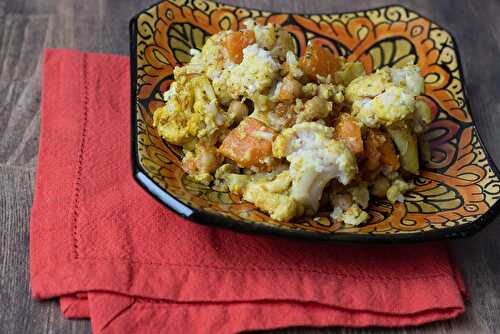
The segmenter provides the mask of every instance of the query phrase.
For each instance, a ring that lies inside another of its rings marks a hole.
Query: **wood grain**
[[[69,321],[62,318],[56,301],[40,303],[30,299],[28,267],[28,222],[33,193],[34,172],[39,131],[40,71],[43,49],[49,47],[69,47],[83,50],[124,54],[128,53],[128,21],[131,16],[155,1],[128,0],[0,0],[0,296],[2,303],[0,310],[0,333],[90,333],[89,321]],[[457,40],[462,58],[472,112],[484,141],[494,160],[500,163],[500,133],[497,128],[500,123],[500,93],[499,89],[500,67],[497,63],[500,58],[500,2],[493,0],[476,1],[430,0],[405,0],[400,2],[439,23],[453,33]],[[418,327],[395,330],[376,328],[356,330],[338,328],[322,329],[284,329],[273,333],[466,333],[497,333],[500,327],[500,240],[500,222],[496,221],[480,234],[470,238],[451,242],[456,261],[464,274],[472,298],[467,304],[467,312],[457,319]],[[317,13],[362,9],[388,4],[395,1],[307,0],[272,0],[268,1],[248,0],[226,1],[225,2],[268,10]]]

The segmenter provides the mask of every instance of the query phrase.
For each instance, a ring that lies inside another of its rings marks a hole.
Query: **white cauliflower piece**
[[[207,137],[214,135],[220,127],[228,127],[230,122],[227,118],[225,114],[220,108],[214,91],[207,77],[203,75],[199,75],[194,77],[189,77],[182,75],[171,85],[169,90],[164,93],[165,105],[157,109],[154,114],[154,124],[163,138],[172,143],[179,145],[185,144],[195,138]]]
[[[383,92],[387,87],[391,85],[392,80],[389,72],[387,68],[385,68],[368,75],[364,75],[360,76],[355,79],[346,87],[345,92],[345,97],[348,102],[353,103],[356,101],[361,100],[366,98],[370,99],[375,97]]]
[[[292,180],[289,171],[278,167],[276,170],[270,173],[259,173],[252,175],[238,174],[238,169],[235,165],[225,164],[218,168],[215,174],[216,179],[226,190],[239,195],[243,195],[243,199],[253,204],[261,210],[269,214],[274,219],[280,221],[288,221],[297,216],[302,215],[303,211],[302,205],[290,197],[290,187]]]
[[[331,218],[335,220],[340,221],[347,225],[353,226],[357,226],[367,221],[369,217],[368,213],[362,210],[357,204],[354,204],[345,211],[339,207],[335,207],[335,208],[330,215]]]
[[[318,96],[326,100],[332,100],[336,103],[339,104],[343,102],[344,101],[343,86],[339,85],[334,85],[331,83],[323,83],[318,86]]]
[[[253,204],[258,208],[270,214],[271,218],[280,221],[288,221],[295,217],[299,216],[303,214],[303,206],[290,195],[290,186],[292,179],[288,171],[284,171],[275,178],[274,180],[265,182],[249,182],[244,192],[243,199]]]
[[[357,226],[365,222],[369,219],[369,216],[367,212],[362,210],[357,204],[354,204],[353,206],[346,210],[343,214],[341,219],[346,225]]]
[[[279,64],[274,61],[269,51],[262,49],[256,44],[252,44],[243,50],[243,58],[242,62],[231,69],[225,69],[229,74],[227,77],[227,85],[233,98],[242,95],[246,97],[251,97],[256,94],[263,94],[270,88],[279,77]]]
[[[365,182],[361,182],[360,184],[347,188],[346,191],[336,192],[335,187],[333,192],[329,194],[329,200],[334,209],[330,215],[332,219],[337,220],[346,224],[355,226],[361,224],[367,220],[369,215],[360,208],[368,208],[369,199],[368,184]]]
[[[332,112],[333,108],[333,103],[320,97],[316,96],[311,99],[306,101],[303,107],[305,107],[298,114],[296,121],[296,123],[309,122],[316,120],[325,118]]]
[[[294,45],[293,40],[290,34],[279,26],[269,23],[266,25],[258,25],[252,20],[247,20],[245,23],[248,29],[252,29],[254,31],[257,45],[261,48],[269,51],[274,58],[281,61],[285,60],[288,51],[294,51]]]
[[[350,150],[343,143],[333,139],[333,129],[317,123],[305,122],[284,130],[276,139],[273,145],[273,156],[280,158],[285,157],[290,163],[290,174],[292,178],[291,197],[303,205],[307,213],[311,214],[317,211],[324,187],[331,180],[335,178],[344,185],[349,183],[355,176],[357,172],[356,159]]]
[[[390,126],[395,123],[412,118],[415,113],[416,107],[416,102],[415,97],[423,93],[424,89],[424,82],[419,72],[419,68],[414,65],[401,68],[384,68],[379,70],[373,74],[360,76],[353,80],[348,86],[345,91],[346,100],[352,104],[353,115],[366,126],[371,127]]]
[[[191,49],[189,53],[193,56],[187,65],[180,67],[176,67],[176,72],[188,74],[198,74],[205,73],[211,80],[216,76],[220,76],[222,71],[229,61],[228,57],[223,48],[220,47],[221,42],[232,32],[229,31],[224,31],[210,37],[205,43],[201,50]]]
[[[414,185],[405,181],[401,178],[398,178],[393,181],[386,194],[387,198],[391,203],[400,202],[404,202],[404,193],[405,193],[410,190],[414,189]]]
[[[404,89],[397,87],[389,87],[388,89],[371,100],[365,99],[355,101],[353,105],[354,116],[365,125],[369,127],[377,127],[381,124],[387,126],[399,121],[405,120],[411,115],[415,108],[415,97],[406,93]]]
[[[289,73],[296,79],[301,78],[304,74],[302,70],[300,69],[297,57],[296,56],[292,51],[288,51],[286,55],[286,65],[287,63]]]
[[[404,87],[411,95],[416,96],[421,95],[424,91],[424,80],[420,74],[420,70],[416,65],[411,65],[400,68],[389,68],[390,73],[392,81],[396,86],[400,87]]]

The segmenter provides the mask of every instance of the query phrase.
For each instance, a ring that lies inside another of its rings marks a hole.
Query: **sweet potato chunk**
[[[311,42],[313,43],[309,44],[305,52],[299,59],[299,66],[303,71],[309,80],[316,80],[316,76],[319,75],[325,77],[329,75],[329,74],[333,77],[335,73],[340,67],[340,63],[338,57],[326,48],[322,47],[317,43]]]
[[[393,172],[399,169],[400,165],[399,157],[398,156],[393,142],[389,135],[385,133],[381,134],[383,135],[385,139],[380,147],[381,158],[380,158],[382,163],[392,168]]]
[[[365,143],[366,145],[365,149],[366,161],[365,166],[368,171],[373,171],[377,170],[380,166],[380,161],[381,153],[379,149],[381,145],[381,139],[378,131],[372,129],[368,129]]]
[[[352,152],[356,155],[363,153],[364,150],[363,145],[363,141],[360,127],[356,123],[353,118],[353,117],[346,113],[341,113],[339,120],[335,127],[335,135],[336,139],[344,142]]]
[[[224,140],[219,149],[221,154],[237,163],[239,167],[247,168],[252,166],[257,167],[265,167],[272,159],[272,143],[277,135],[273,130],[254,118],[248,117],[232,130]]]
[[[255,33],[251,30],[244,30],[242,31],[237,31],[233,32],[226,37],[223,41],[223,45],[227,50],[230,58],[234,63],[239,64],[243,61],[243,51],[246,47],[255,43],[256,42]]]
[[[382,165],[386,165],[395,171],[399,169],[400,165],[399,159],[393,142],[389,135],[378,130],[372,129],[368,129],[368,132],[366,140],[366,166],[368,170],[373,171],[377,169]]]

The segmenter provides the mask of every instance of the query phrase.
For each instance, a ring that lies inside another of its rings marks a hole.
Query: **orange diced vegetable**
[[[369,128],[365,142],[366,144],[365,150],[366,154],[366,159],[365,166],[368,171],[375,171],[380,167],[380,163],[381,153],[379,150],[379,148],[382,143],[378,131],[373,130]]]
[[[272,144],[277,134],[270,128],[261,122],[249,116],[227,135],[218,151],[226,157],[234,161],[241,167],[246,168],[254,166],[257,167],[265,167],[265,161],[272,157]]]
[[[357,155],[363,153],[363,141],[360,127],[357,125],[352,116],[346,113],[341,113],[339,120],[335,127],[335,132],[336,139],[343,141],[353,153]]]
[[[399,169],[400,165],[399,156],[398,158],[394,144],[392,140],[386,133],[382,134],[385,138],[385,139],[381,146],[380,145],[381,161],[384,165],[387,165],[392,168],[393,172]]]
[[[379,168],[382,164],[391,167],[395,171],[399,169],[400,165],[399,159],[393,141],[387,134],[375,129],[368,129],[368,135],[367,133],[365,152],[366,150],[366,167],[369,171],[373,171]]]
[[[319,75],[325,77],[330,74],[333,78],[334,73],[339,70],[340,64],[338,57],[329,50],[314,42],[309,44],[304,54],[299,59],[299,66],[310,80],[316,80],[316,76]]]
[[[243,51],[246,47],[255,43],[256,42],[255,33],[251,30],[244,30],[240,31],[231,32],[223,41],[224,46],[227,50],[230,58],[234,63],[239,64],[243,61]]]

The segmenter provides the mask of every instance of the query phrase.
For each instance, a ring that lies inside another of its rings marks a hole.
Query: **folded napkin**
[[[94,333],[179,333],[226,333],[294,326],[405,326],[452,318],[464,311],[462,281],[451,263],[446,246],[438,243],[410,245],[363,245],[331,244],[245,234],[203,226],[186,221],[168,210],[143,191],[133,179],[131,170],[130,137],[130,93],[129,62],[127,57],[65,50],[47,50],[44,57],[41,132],[35,196],[31,217],[30,262],[32,293],[38,299],[60,297],[61,310],[66,317],[90,317]]]

